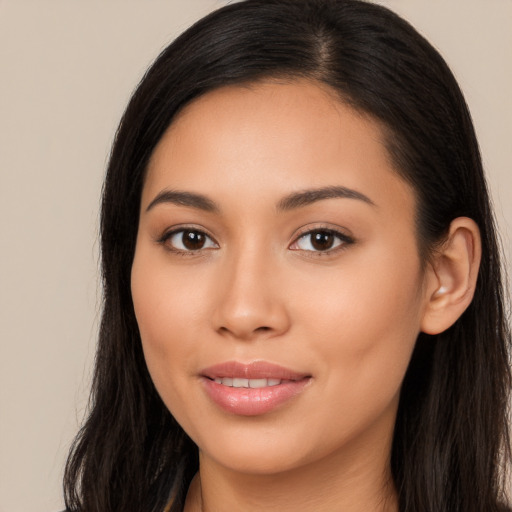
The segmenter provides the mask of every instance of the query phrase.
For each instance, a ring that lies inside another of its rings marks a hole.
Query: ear
[[[422,318],[420,330],[428,334],[439,334],[454,324],[472,301],[476,285],[481,256],[481,240],[478,226],[473,220],[465,217],[459,217],[452,221],[448,235],[444,243],[433,255],[426,271],[425,292],[425,307]]]

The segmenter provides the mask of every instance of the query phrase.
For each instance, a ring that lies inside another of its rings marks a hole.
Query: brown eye
[[[202,249],[204,245],[206,240],[206,236],[202,233],[196,231],[186,230],[182,232],[182,242],[184,247],[189,250],[197,250]]]
[[[333,230],[323,229],[318,229],[316,230],[312,230],[299,237],[290,247],[289,249],[313,252],[328,252],[338,247],[353,243],[353,239],[343,234]]]
[[[200,230],[190,229],[180,229],[182,230],[175,231],[171,233],[163,240],[170,249],[177,252],[190,252],[199,251],[203,249],[218,248],[218,246],[210,237]]]
[[[321,231],[319,232],[315,232],[310,235],[311,239],[311,244],[313,248],[319,251],[323,251],[331,249],[335,241],[335,236],[330,232]]]

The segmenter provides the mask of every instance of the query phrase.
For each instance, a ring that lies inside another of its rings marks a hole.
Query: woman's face
[[[392,169],[378,124],[340,103],[330,91],[309,81],[288,83],[267,82],[245,87],[226,87],[204,95],[186,107],[163,136],[152,157],[142,195],[140,222],[132,274],[132,294],[146,361],[155,386],[170,411],[200,449],[202,460],[238,471],[262,474],[274,473],[325,461],[368,461],[388,457],[401,383],[416,339],[425,305],[425,288],[415,236],[415,202],[412,190]]]

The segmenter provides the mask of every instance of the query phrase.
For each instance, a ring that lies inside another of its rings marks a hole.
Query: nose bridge
[[[220,291],[215,318],[216,328],[219,332],[228,333],[235,337],[242,339],[249,339],[259,336],[266,336],[270,337],[283,332],[287,329],[289,321],[288,313],[282,292],[275,278],[279,275],[276,258],[268,247],[258,247],[253,244],[232,251],[225,259],[221,279]]]

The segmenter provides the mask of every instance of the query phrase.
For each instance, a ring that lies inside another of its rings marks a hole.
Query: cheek
[[[410,359],[418,335],[422,310],[422,278],[419,263],[412,258],[385,258],[381,253],[379,258],[360,259],[357,265],[350,265],[350,273],[342,269],[329,281],[324,281],[325,286],[317,286],[314,293],[310,293],[307,303],[302,312],[303,321],[314,330],[308,338],[316,340],[322,348],[322,362],[332,385],[352,391],[343,395],[348,399],[388,400],[398,392]]]
[[[200,339],[197,319],[205,315],[200,311],[204,305],[203,292],[183,277],[185,273],[170,273],[168,266],[159,261],[152,253],[146,254],[143,247],[136,254],[132,268],[131,285],[135,313],[140,333],[146,363],[151,376],[158,390],[168,403],[167,397],[173,395],[174,383],[182,375],[190,374],[197,348],[190,343],[191,339]]]
[[[132,267],[131,280],[131,288],[135,311],[143,342],[149,341],[153,344],[162,343],[162,348],[171,341],[174,335],[185,323],[189,329],[193,329],[196,324],[189,319],[201,317],[201,310],[205,304],[204,297],[207,292],[204,289],[204,271],[199,267],[189,270],[178,267],[174,268],[168,261],[169,257],[163,249],[157,250],[144,241],[138,244]],[[166,338],[170,338],[166,343]]]

